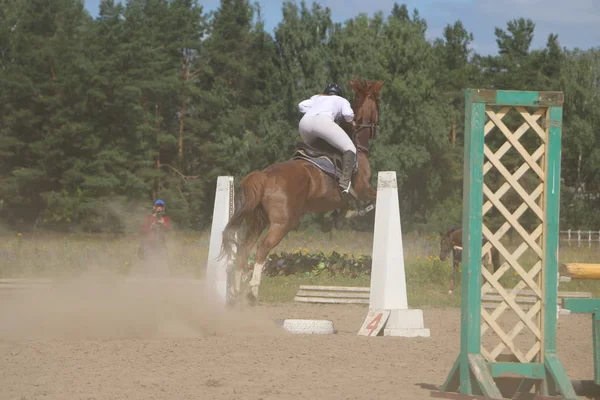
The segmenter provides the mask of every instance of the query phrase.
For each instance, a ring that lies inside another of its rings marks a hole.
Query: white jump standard
[[[368,332],[375,332],[371,324],[383,324],[383,336],[424,337],[430,337],[430,330],[424,327],[423,314],[421,309],[408,309],[403,247],[396,175],[395,171],[380,171],[378,176],[373,245],[370,291],[369,314],[358,335],[372,336]],[[380,318],[376,323],[374,318]]]
[[[230,218],[233,212],[234,198],[234,178],[231,176],[219,176],[217,180],[212,223],[211,230],[206,277],[207,290],[214,290],[223,304],[228,304],[228,292],[229,288],[228,279],[228,271],[230,260],[226,257],[219,259],[222,243],[222,233]]]

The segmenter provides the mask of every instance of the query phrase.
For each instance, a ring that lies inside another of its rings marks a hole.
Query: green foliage
[[[334,251],[328,256],[321,252],[314,254],[297,251],[292,253],[282,252],[279,254],[270,254],[264,266],[264,274],[267,276],[285,276],[289,275],[302,274],[306,276],[317,276],[322,274],[326,274],[330,276],[338,276],[354,278],[365,275],[370,276],[371,266],[371,256],[361,256],[357,258],[351,255],[346,254],[342,255]],[[251,270],[253,266],[253,260],[250,259],[248,263],[248,269]]]
[[[561,223],[573,229],[595,229],[600,222],[597,198],[600,194],[600,117],[599,50],[563,49],[556,34],[549,34],[544,49],[530,49],[536,23],[519,17],[495,29],[499,54],[482,57],[471,48],[474,37],[459,20],[447,24],[440,38],[426,38],[427,21],[401,4],[395,4],[390,13],[360,14],[341,23],[333,23],[330,9],[315,3],[285,1],[281,6],[282,18],[273,35],[265,32],[259,7],[247,0],[222,0],[216,12],[207,14],[197,0],[102,0],[98,18],[92,20],[79,0],[0,0],[0,219],[2,226],[26,231],[36,228],[93,231],[123,231],[128,214],[159,197],[167,201],[169,211],[178,229],[207,229],[211,223],[216,177],[231,174],[238,180],[250,172],[289,158],[299,137],[297,103],[320,91],[326,82],[337,81],[352,101],[348,80],[356,76],[385,81],[380,104],[380,130],[370,153],[374,185],[379,170],[397,171],[404,230],[440,230],[460,223],[462,198],[462,141],[464,129],[464,90],[468,87],[520,90],[561,90],[565,92]],[[372,216],[347,223],[349,229],[372,230]],[[311,226],[315,216],[306,216],[301,226]]]

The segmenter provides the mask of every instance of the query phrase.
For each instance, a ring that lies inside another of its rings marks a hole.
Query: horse
[[[439,257],[443,262],[452,251],[452,262],[453,266],[452,283],[449,293],[453,293],[455,285],[456,276],[458,271],[458,266],[462,259],[462,227],[455,227],[445,232],[440,232],[440,252]],[[500,267],[500,255],[498,251],[494,246],[485,255],[486,260],[485,265],[489,266],[492,262],[495,273]],[[482,245],[488,242],[485,238],[482,241]]]
[[[259,287],[266,257],[290,231],[296,228],[305,212],[325,213],[333,210],[344,216],[351,200],[375,202],[377,191],[370,185],[371,171],[369,161],[370,141],[376,137],[379,119],[378,104],[383,81],[368,81],[357,78],[348,82],[356,95],[352,105],[356,123],[353,131],[349,134],[357,149],[357,166],[354,170],[350,194],[342,195],[338,185],[337,163],[341,165],[341,152],[323,140],[316,141],[309,145],[299,142],[293,157],[289,160],[273,164],[260,171],[253,171],[241,180],[236,191],[234,212],[223,231],[220,257],[227,255],[230,260],[235,250],[234,268],[235,272],[235,287],[229,292],[233,304],[240,294],[242,272],[250,252],[267,226],[267,233],[258,244],[252,277],[246,290],[246,300],[252,306],[258,302]],[[325,173],[324,162],[333,167],[334,172]],[[246,226],[246,233],[242,238],[237,231]],[[348,134],[349,126],[342,122],[341,126]]]

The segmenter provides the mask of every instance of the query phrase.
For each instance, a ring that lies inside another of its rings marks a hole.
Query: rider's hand
[[[355,128],[356,126],[356,121],[354,120],[352,120],[351,124],[353,125],[351,126]]]

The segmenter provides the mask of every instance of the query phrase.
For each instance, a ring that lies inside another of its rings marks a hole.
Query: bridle
[[[362,151],[369,154],[370,150],[368,147],[363,146],[356,142],[356,137],[359,132],[364,129],[369,129],[369,135],[368,140],[375,139],[379,126],[379,125],[372,122],[367,124],[362,123],[354,125],[356,126],[352,133],[352,140],[355,144],[358,150]],[[361,123],[363,118],[361,115]]]
[[[354,131],[354,136],[360,130],[364,128],[369,128],[370,130],[369,139],[373,139],[376,137],[378,128],[379,128],[379,125],[374,123],[369,123],[371,124],[356,124],[356,128]]]

